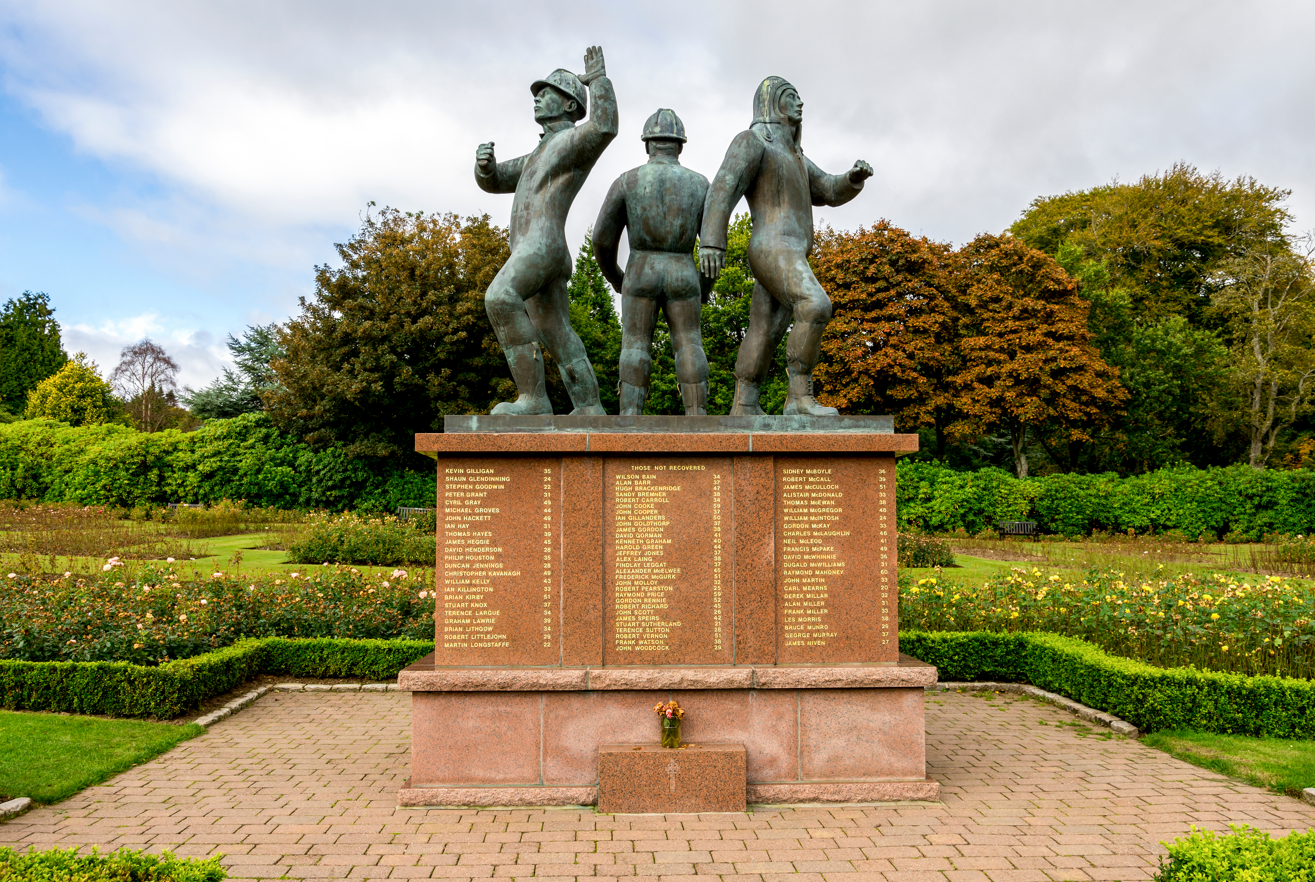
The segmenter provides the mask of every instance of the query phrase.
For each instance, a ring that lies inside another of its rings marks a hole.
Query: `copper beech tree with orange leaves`
[[[963,416],[959,429],[983,433],[1002,430],[1009,433],[1017,476],[1026,478],[1028,433],[1048,426],[1076,441],[1090,440],[1092,430],[1111,421],[1127,399],[1116,369],[1105,362],[1091,342],[1087,321],[1090,304],[1079,296],[1077,283],[1049,256],[1007,235],[981,235],[959,250],[959,349],[963,364],[954,382],[957,387],[956,403]]]
[[[814,253],[815,274],[833,299],[834,315],[823,342],[824,358],[816,372],[821,401],[852,413],[892,413],[904,431],[926,426],[936,431],[937,455],[943,458],[947,441],[965,441],[998,431],[1009,434],[1016,472],[1026,477],[1029,434],[1044,427],[1048,433],[1080,442],[1115,416],[1126,398],[1116,369],[1104,362],[1092,343],[1087,324],[1089,304],[1079,296],[1076,282],[1052,258],[1008,236],[982,235],[957,252],[947,245],[912,235],[884,221],[853,232],[821,231]]]
[[[833,300],[833,317],[822,343],[823,356],[814,372],[820,401],[848,413],[892,413],[901,429],[909,431],[925,425],[936,429],[938,455],[943,456],[948,432],[956,417],[954,377],[960,369],[955,311],[952,304],[956,258],[950,246],[913,236],[883,220],[871,227],[845,233],[825,228],[817,236],[813,258],[815,274]]]

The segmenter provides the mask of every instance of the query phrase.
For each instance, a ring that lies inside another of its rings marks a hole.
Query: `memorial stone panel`
[[[733,661],[732,580],[732,460],[728,457],[618,457],[607,460],[604,475],[604,567],[605,589],[604,663],[609,665],[728,664]]]
[[[437,575],[435,665],[554,665],[560,662],[561,563],[560,559],[561,461],[547,458],[445,458],[438,461],[437,518]]]
[[[894,486],[894,457],[872,458],[778,456],[775,460],[776,508],[777,663],[785,664],[814,663],[897,662],[898,648]]]

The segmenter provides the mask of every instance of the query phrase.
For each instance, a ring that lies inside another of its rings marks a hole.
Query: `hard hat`
[[[661,106],[657,112],[648,118],[648,122],[644,123],[644,134],[640,135],[640,141],[685,141],[685,124],[680,121],[680,117],[676,116],[676,111]]]
[[[552,87],[575,101],[577,105],[576,109],[572,115],[573,120],[578,121],[586,116],[588,92],[576,75],[564,69],[557,69],[541,80],[536,80],[531,86],[531,93],[536,96],[543,87],[548,86]]]

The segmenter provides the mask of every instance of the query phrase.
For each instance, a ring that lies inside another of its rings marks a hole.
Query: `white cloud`
[[[226,367],[232,367],[232,361],[224,341],[207,330],[183,327],[171,320],[154,313],[146,313],[92,327],[85,324],[77,324],[61,328],[61,337],[65,350],[71,354],[80,351],[85,352],[97,365],[102,376],[107,379],[119,362],[122,349],[148,337],[161,346],[181,366],[177,381],[179,386],[204,387]]]

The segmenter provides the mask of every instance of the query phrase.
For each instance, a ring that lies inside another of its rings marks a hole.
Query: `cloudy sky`
[[[312,295],[314,265],[335,262],[334,244],[351,236],[370,201],[407,210],[488,213],[505,225],[511,197],[486,195],[472,182],[473,151],[480,141],[495,140],[500,159],[526,152],[537,142],[528,83],[560,66],[580,71],[585,47],[602,44],[620,103],[621,135],[603,156],[576,201],[567,231],[577,247],[614,176],[644,160],[639,127],[659,105],[677,109],[688,130],[685,163],[711,177],[730,139],[750,122],[753,87],[769,73],[791,79],[806,100],[804,149],[824,170],[841,171],[861,157],[877,170],[862,196],[842,209],[819,209],[820,220],[849,229],[884,218],[913,231],[955,243],[1009,226],[1034,198],[1155,172],[1179,161],[1289,189],[1297,229],[1315,227],[1315,4],[1308,2],[983,2],[979,0],[646,3],[344,2],[249,2],[0,0],[0,301],[31,289],[50,293],[69,351],[84,349],[108,370],[122,347],[149,335],[181,361],[183,382],[204,386],[226,362],[225,334],[297,314],[297,297]]]

